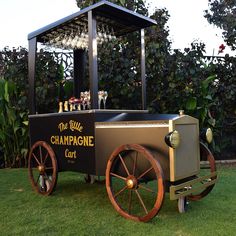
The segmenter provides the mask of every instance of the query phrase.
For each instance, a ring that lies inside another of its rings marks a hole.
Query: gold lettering
[[[81,123],[78,122],[73,120],[70,120],[69,122],[70,126],[70,130],[72,131],[76,130],[80,132],[84,131],[83,130],[83,125],[82,127]]]
[[[69,145],[73,145],[71,144],[73,141],[73,136],[69,136]]]
[[[84,136],[83,146],[88,146],[88,136]]]
[[[65,123],[61,122],[58,126],[58,128],[60,131],[61,132],[68,129],[68,123]]]
[[[51,138],[50,139],[52,144],[58,145],[59,143],[59,136],[51,136]]]
[[[83,145],[83,137],[82,136],[78,136],[78,145],[81,146]]]
[[[78,145],[77,138],[78,137],[74,136],[73,145],[76,146]]]
[[[50,139],[51,144],[57,145],[78,146],[82,146],[93,147],[94,145],[94,136],[59,136],[55,135],[57,136],[51,136]]]
[[[62,145],[64,145],[63,138],[63,136],[60,136],[60,140],[59,144]]]
[[[77,158],[76,154],[76,150],[72,151],[71,151],[68,149],[66,149],[65,152],[65,156],[66,158],[70,158],[72,159],[75,158],[73,159]]]
[[[89,146],[94,146],[93,139],[95,138],[93,136],[89,136]]]
[[[67,145],[68,145],[69,140],[69,136],[64,136],[64,144]]]
[[[50,138],[52,144],[55,144],[55,136],[51,136],[51,140]]]

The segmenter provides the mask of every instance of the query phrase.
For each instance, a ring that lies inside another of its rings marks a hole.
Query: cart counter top
[[[87,110],[77,111],[58,113],[37,114],[33,115],[29,115],[30,119],[42,117],[64,117],[74,115],[72,116],[78,115],[82,116],[84,115],[86,116],[91,115],[91,117],[94,117],[96,122],[107,122],[128,121],[136,121],[167,120],[174,120],[178,118],[180,116],[177,114],[150,114],[149,115],[148,110],[108,110],[110,109],[103,110],[97,109],[93,109],[91,110]]]

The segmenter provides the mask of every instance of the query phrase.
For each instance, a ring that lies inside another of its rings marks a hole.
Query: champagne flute
[[[90,92],[86,91],[85,90],[84,95],[85,107],[86,105],[88,110],[89,106],[89,93]]]
[[[98,94],[98,109],[101,109],[101,102],[103,99],[103,91],[99,91]]]
[[[81,92],[80,95],[81,102],[83,109],[84,111],[85,109],[85,105],[84,96],[84,92]]]
[[[108,92],[106,91],[104,91],[103,98],[104,109],[106,109],[106,101],[108,96]]]

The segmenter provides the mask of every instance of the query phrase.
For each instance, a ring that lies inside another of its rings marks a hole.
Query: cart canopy
[[[47,42],[54,33],[58,35],[61,31],[64,35],[66,31],[70,32],[74,29],[78,29],[80,26],[88,24],[88,18],[87,16],[89,11],[92,11],[95,16],[96,14],[97,21],[98,23],[105,24],[113,28],[115,37],[117,37],[144,28],[151,26],[156,24],[156,21],[135,12],[129,10],[120,6],[114,4],[107,1],[102,1],[95,4],[73,14],[59,20],[35,31],[29,34],[28,37],[29,40],[37,36],[37,41],[43,43]]]

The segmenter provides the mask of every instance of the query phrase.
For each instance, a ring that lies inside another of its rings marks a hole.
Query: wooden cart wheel
[[[155,160],[151,152],[144,147],[136,144],[132,144],[130,145],[123,145],[117,148],[111,155],[108,161],[106,171],[106,187],[109,198],[112,204],[119,214],[126,218],[138,221],[146,222],[153,218],[160,210],[164,199],[164,193],[165,195],[163,172],[161,167],[157,160]]]
[[[216,171],[216,169],[215,160],[213,155],[209,149],[204,143],[200,142],[200,160],[208,162],[208,166],[202,166],[201,169],[206,170],[208,170],[208,173],[203,173],[206,175],[211,173]],[[196,201],[201,199],[210,193],[214,187],[214,184],[206,188],[200,192],[199,192],[195,194],[194,193],[187,197],[189,199],[187,200]],[[217,179],[216,178],[216,177],[211,178],[211,180]],[[210,170],[210,173],[209,172]]]
[[[46,142],[42,141],[37,141],[32,147],[29,154],[28,166],[29,176],[31,183],[33,187],[39,194],[46,195],[50,195],[53,191],[56,185],[57,181],[58,172],[57,167],[57,162],[54,151],[52,149]]]

